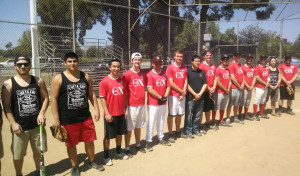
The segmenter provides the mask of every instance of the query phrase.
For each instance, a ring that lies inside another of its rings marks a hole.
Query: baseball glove
[[[294,91],[292,87],[286,87],[286,89],[289,95],[295,94],[294,93]]]
[[[68,134],[66,129],[62,126],[60,126],[60,128],[56,131],[55,131],[54,127],[51,126],[50,129],[53,137],[58,140],[62,142],[66,142],[68,138]]]
[[[162,105],[162,104],[166,103],[167,99],[167,98],[163,96],[162,98],[158,100],[158,105]]]

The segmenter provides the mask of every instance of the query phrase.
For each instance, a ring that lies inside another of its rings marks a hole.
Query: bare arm
[[[239,88],[241,87],[241,86],[238,82],[234,76],[235,75],[230,75],[231,82]]]
[[[35,78],[39,80],[37,80],[40,91],[40,93],[43,103],[42,101],[42,106],[38,116],[37,119],[37,123],[43,125],[45,124],[46,120],[45,114],[49,104],[49,98],[48,93],[45,82],[40,78]]]
[[[88,94],[89,92],[89,99],[95,110],[95,113],[94,118],[96,122],[100,119],[100,111],[98,103],[97,98],[93,90],[92,80],[91,79],[89,75],[87,74],[85,74],[85,77],[88,83],[89,87]]]
[[[170,94],[171,88],[169,87],[167,87],[166,91],[164,96],[166,97]]]
[[[59,114],[58,105],[58,101],[59,93],[62,81],[62,78],[60,74],[57,74],[53,79],[51,83],[50,91],[51,99],[51,106],[54,122],[53,121],[53,126],[55,129],[56,131],[60,126]]]
[[[227,95],[228,93],[228,89],[226,89],[220,81],[221,80],[217,77],[216,76],[217,85],[219,88],[226,92]],[[229,85],[229,87],[230,87],[230,86]]]
[[[157,93],[153,88],[154,87],[147,87],[148,93],[157,99],[161,99],[163,97]]]
[[[171,79],[169,79],[170,84],[172,89],[173,89],[180,93],[180,94],[184,94],[184,90],[179,88],[173,81],[172,77]]]
[[[108,123],[112,122],[112,117],[108,110],[107,103],[106,104],[106,99],[104,97],[100,97],[100,101],[105,114],[105,119]]]
[[[11,80],[8,80],[3,83],[1,97],[2,95],[2,99],[3,109],[5,114],[9,122],[13,132],[17,134],[19,134],[23,132],[22,127],[17,123],[16,122],[12,112],[11,105],[11,97],[12,85]]]

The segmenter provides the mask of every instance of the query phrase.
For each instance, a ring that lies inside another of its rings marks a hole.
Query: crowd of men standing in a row
[[[218,67],[211,63],[211,52],[207,51],[202,54],[203,62],[200,56],[196,55],[191,58],[192,65],[189,69],[182,65],[183,57],[183,51],[177,50],[174,54],[174,62],[170,64],[165,72],[161,69],[163,61],[161,57],[155,57],[151,60],[153,69],[146,74],[140,68],[143,56],[139,53],[133,53],[131,57],[132,67],[120,77],[121,63],[120,59],[110,59],[109,64],[110,74],[101,80],[99,87],[100,101],[104,111],[104,165],[113,165],[109,150],[110,146],[110,139],[116,139],[116,149],[115,158],[125,160],[134,156],[129,148],[132,131],[134,132],[135,140],[135,149],[142,153],[153,151],[152,142],[155,124],[160,145],[170,146],[178,138],[193,138],[205,134],[208,129],[219,130],[219,125],[226,126],[232,126],[231,122],[244,123],[244,119],[258,121],[262,118],[269,118],[264,112],[266,102],[270,96],[272,111],[271,115],[281,116],[283,100],[287,100],[287,113],[294,115],[291,106],[294,99],[295,86],[294,82],[298,74],[298,68],[291,61],[291,56],[285,56],[285,62],[277,68],[277,61],[275,57],[270,57],[268,67],[266,55],[260,55],[260,64],[253,68],[252,63],[253,57],[249,54],[245,59],[245,66],[240,63],[241,53],[234,53],[232,62],[228,65],[229,56],[225,55],[220,58],[220,63]],[[54,120],[53,127],[57,130],[62,126],[67,130],[68,138],[66,143],[67,151],[72,166],[71,171],[72,176],[81,175],[77,160],[77,152],[76,145],[80,142],[84,142],[88,160],[87,166],[103,172],[104,167],[95,161],[94,141],[97,139],[94,122],[98,121],[100,117],[100,111],[97,99],[93,90],[92,81],[89,75],[83,72],[79,71],[77,54],[70,52],[65,54],[64,59],[65,71],[55,76],[51,83],[51,107]],[[48,94],[45,83],[42,79],[30,75],[31,61],[27,56],[18,56],[15,60],[15,68],[18,74],[3,83],[2,92],[3,109],[12,130],[12,152],[16,175],[22,175],[22,167],[28,144],[30,141],[36,168],[35,174],[40,176],[40,137],[39,124],[44,125],[46,120],[45,113],[49,103]],[[253,89],[255,89],[255,96],[253,106],[253,117],[248,114]],[[146,127],[146,146],[141,146],[141,129]],[[167,106],[168,110],[167,125],[169,134],[165,137],[163,132]],[[94,121],[90,112],[88,99],[95,110]],[[275,104],[277,100],[280,91],[279,111],[275,114]],[[3,158],[3,149],[2,138],[0,140],[0,158]],[[184,114],[185,116],[183,132],[180,127],[181,118]],[[201,113],[204,112],[206,123],[201,126]],[[43,135],[44,152],[47,151],[46,135]],[[125,138],[125,149],[123,153],[121,147],[123,134]],[[2,121],[2,111],[1,109],[0,133],[1,138]],[[148,123],[146,122],[145,107],[148,111]],[[216,121],[216,114],[219,109],[220,119]],[[175,133],[173,133],[173,121],[175,121]],[[230,118],[232,106],[234,117]],[[226,118],[223,117],[226,108]],[[147,99],[147,106],[144,105]],[[147,88],[147,98],[145,92]]]

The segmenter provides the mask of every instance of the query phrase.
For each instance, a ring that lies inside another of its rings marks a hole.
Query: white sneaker
[[[231,127],[232,127],[231,122],[230,124],[230,119],[228,117],[226,120],[226,126]]]
[[[104,160],[104,164],[108,166],[112,166],[113,164],[111,158],[105,158]]]
[[[125,160],[129,159],[129,158],[126,154],[122,153],[119,154],[115,153],[116,158],[118,159]]]

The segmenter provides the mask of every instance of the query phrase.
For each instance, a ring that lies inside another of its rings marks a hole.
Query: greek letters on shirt
[[[175,77],[176,75],[176,78],[180,79],[184,79],[184,73],[182,72],[176,72]]]
[[[285,71],[283,72],[288,73],[293,73],[293,70],[289,68],[287,68],[283,70]],[[293,67],[292,65],[291,67]]]
[[[229,73],[227,72],[223,74],[223,78],[225,79],[229,79]]]
[[[247,75],[247,77],[253,77],[253,72],[248,72]]]
[[[166,79],[165,78],[163,79],[157,79],[156,81],[156,85],[160,87],[161,86],[166,86]]]
[[[67,85],[68,104],[68,109],[78,109],[85,108],[87,105],[87,96],[86,98],[87,87],[85,83],[75,83]]]
[[[17,100],[19,109],[19,113],[21,117],[26,116],[30,116],[35,115],[39,113],[39,106],[40,106],[37,100],[37,89],[35,88],[27,88],[29,89],[17,90],[16,92],[17,96]]]

